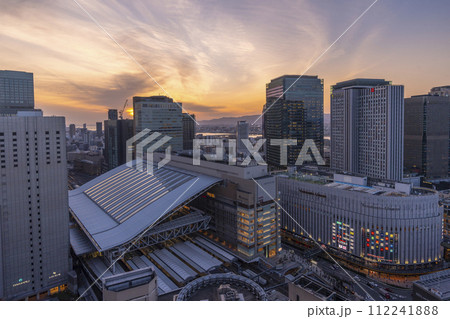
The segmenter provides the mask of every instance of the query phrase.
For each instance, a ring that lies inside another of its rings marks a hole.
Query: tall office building
[[[248,151],[247,147],[246,147],[242,141],[242,139],[248,139],[249,137],[249,124],[245,121],[238,121],[236,127],[236,139],[237,139],[236,143],[237,149],[237,153],[245,157],[247,155]]]
[[[405,168],[410,171],[416,171],[424,175],[428,178],[443,178],[448,176],[449,166],[450,114],[450,97],[443,94],[439,95],[437,92],[432,90],[429,95],[422,95],[414,96],[405,99],[405,109],[404,113],[405,121],[404,152],[404,157]]]
[[[323,80],[315,76],[285,75],[272,80],[266,86],[266,103],[263,109],[264,114],[263,119],[263,136],[268,140],[266,146],[266,159],[268,164],[272,166],[279,167],[286,166],[281,164],[281,149],[279,145],[271,145],[271,139],[297,139],[297,146],[287,146],[287,166],[294,165],[300,152],[302,145],[306,139],[312,139],[321,153],[323,155]],[[284,91],[286,93],[280,98]]]
[[[33,73],[14,71],[0,70],[0,114],[9,115],[15,114],[19,111],[28,111],[34,109],[34,90]]]
[[[75,124],[70,124],[69,127],[69,134],[70,138],[73,138],[75,136],[76,132],[76,128]]]
[[[97,137],[101,137],[103,133],[102,132],[102,122],[96,122],[96,133]]]
[[[183,138],[183,150],[193,150],[193,141],[195,137],[196,125],[195,119],[195,115],[194,114],[182,113]]]
[[[116,109],[109,109],[108,112],[108,120],[118,120],[118,110]]]
[[[165,96],[154,96],[150,97],[133,97],[133,109],[134,119],[135,135],[145,129],[149,129],[153,132],[157,132],[163,135],[171,137],[171,140],[166,143],[157,150],[162,150],[168,147],[169,145],[172,146],[172,151],[182,151],[183,147],[183,135],[182,114],[181,103],[175,103],[172,99]]]
[[[127,156],[126,141],[133,136],[133,120],[126,119],[124,120],[108,120],[104,121],[105,146],[104,151],[104,156],[106,165],[109,170],[126,163]]]
[[[29,297],[38,299],[40,295],[64,289],[68,279],[69,263],[69,228],[65,131],[65,119],[61,117],[43,117],[41,112],[32,112],[19,112],[13,117],[0,117],[0,224],[0,300],[15,300]]]
[[[403,179],[403,152],[404,114],[404,87],[400,85],[393,85],[389,82],[381,79],[356,79],[338,83],[332,87],[331,98],[331,167],[337,170],[349,172],[375,178],[399,181]]]

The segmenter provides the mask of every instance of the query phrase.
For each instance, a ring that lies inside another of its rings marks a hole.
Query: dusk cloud
[[[122,0],[96,1],[78,0],[121,45],[129,52],[176,101],[182,102],[188,111],[195,112],[199,120],[220,116],[259,114],[265,98],[265,83],[282,74],[300,74],[374,1],[370,0],[260,1],[126,1]],[[104,120],[107,107],[119,108],[134,95],[165,94],[120,48],[99,29],[73,1],[61,0],[51,1],[3,0],[0,15],[0,69],[24,70],[35,73],[36,103],[49,115],[65,115],[69,124]],[[448,84],[450,69],[447,56],[450,48],[447,38],[450,27],[447,15],[450,5],[447,1],[398,0],[394,1],[380,1],[307,72],[325,79],[325,110],[329,111],[329,85],[354,77],[381,77],[405,86],[407,95],[425,93],[433,86]]]

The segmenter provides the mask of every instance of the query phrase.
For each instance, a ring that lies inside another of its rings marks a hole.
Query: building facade
[[[438,87],[434,87],[431,89],[429,94],[432,95],[444,96],[449,97],[450,95],[450,86],[440,86]]]
[[[65,119],[61,117],[43,117],[41,112],[34,112],[35,116],[21,116],[20,111],[16,117],[0,117],[0,194],[1,198],[0,215],[0,246],[1,250],[0,261],[0,300],[13,300],[31,297],[39,299],[40,294],[45,294],[49,291],[65,290],[69,268],[69,222],[68,207],[65,126]]]
[[[182,113],[182,117],[183,137],[183,150],[193,150],[193,140],[195,139],[196,125],[195,120],[195,116],[194,114]]]
[[[420,95],[411,97],[405,99],[405,109],[404,113],[405,121],[404,154],[405,168],[409,171],[415,171],[423,175],[427,178],[444,178],[448,176],[449,167],[450,111],[450,97],[443,95]]]
[[[153,269],[149,267],[146,269],[140,269],[125,273],[101,278],[102,286],[102,293],[103,301],[155,301],[158,299],[157,284],[157,277]]]
[[[236,127],[236,136],[237,154],[243,156],[241,157],[245,157],[248,153],[248,149],[247,148],[242,141],[243,139],[248,141],[249,137],[249,124],[245,121],[238,121]]]
[[[179,156],[171,156],[170,166],[201,173],[210,176],[221,178],[223,181],[220,185],[212,187],[208,192],[194,201],[192,205],[212,216],[210,230],[221,240],[230,246],[244,258],[250,260],[259,257],[274,257],[280,249],[279,213],[274,200],[276,193],[275,176],[268,175],[267,166],[260,165],[254,166],[232,166],[224,163],[203,161],[198,165],[192,165],[192,158]],[[159,160],[163,159],[163,154],[158,153]]]
[[[118,110],[116,109],[109,109],[108,112],[108,120],[118,120]]]
[[[158,150],[166,149],[170,145],[173,152],[183,151],[183,133],[182,114],[181,103],[177,103],[173,102],[173,99],[163,96],[153,96],[151,97],[133,97],[133,108],[135,135],[145,129],[149,129],[153,132],[157,132],[165,136],[171,137],[171,140],[163,145]]]
[[[403,145],[404,123],[404,87],[400,85],[392,85],[387,81],[379,79],[355,79],[338,83],[332,87],[331,100],[331,167],[334,169],[375,178],[401,181],[403,177]]]
[[[104,158],[108,171],[123,164],[126,163],[127,158],[127,154],[126,141],[132,137],[134,133],[133,124],[133,120],[123,119],[125,120],[108,120],[104,121],[105,133],[105,139]]]
[[[76,128],[75,124],[70,124],[69,127],[69,134],[70,138],[73,138],[75,136],[76,132]]]
[[[101,137],[103,134],[102,122],[96,122],[96,133],[97,137]]]
[[[33,73],[14,71],[0,70],[0,114],[8,115],[15,114],[19,111],[29,111],[34,109],[34,90]]]
[[[369,268],[380,270],[404,271],[405,270],[431,267],[441,260],[442,223],[443,209],[439,205],[438,193],[430,189],[410,188],[409,184],[397,183],[393,186],[369,186],[363,182],[367,179],[336,175],[334,181],[313,182],[284,177],[278,177],[277,183],[280,196],[280,203],[290,216],[282,213],[281,226],[286,232],[307,238],[311,235],[319,244],[323,244],[343,258]]]
[[[306,139],[312,139],[315,143],[321,154],[323,155],[323,138],[324,134],[323,127],[323,79],[320,79],[316,76],[285,75],[272,80],[266,86],[266,103],[263,109],[263,137],[267,139],[266,152],[267,163],[272,166],[277,167],[283,167],[280,156],[281,150],[279,145],[271,145],[270,141],[273,139],[293,139],[297,140],[297,146],[287,146],[287,166],[295,165],[298,156],[302,146]]]

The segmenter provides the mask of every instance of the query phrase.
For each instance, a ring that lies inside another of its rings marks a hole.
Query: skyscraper
[[[20,111],[34,110],[34,94],[33,73],[14,71],[0,70],[0,114],[15,114]]]
[[[101,137],[102,135],[102,122],[96,122],[96,133],[97,137]]]
[[[87,144],[89,143],[89,132],[87,128],[87,124],[85,123],[84,122],[83,127],[81,131],[81,135],[84,143]]]
[[[41,112],[33,112],[35,116],[29,116],[32,112],[26,112],[26,116],[22,116],[19,111],[15,117],[0,117],[0,194],[1,198],[0,212],[1,248],[0,267],[0,299],[7,300],[21,299],[34,296],[38,299],[40,294],[65,288],[69,266],[69,228],[65,131],[65,119],[61,117],[43,117]]]
[[[285,75],[272,80],[266,86],[266,103],[263,110],[264,114],[263,119],[263,136],[267,139],[266,150],[266,159],[268,164],[272,166],[279,167],[286,166],[281,164],[281,147],[277,145],[271,145],[271,140],[282,139],[297,139],[297,146],[287,146],[287,166],[294,165],[300,152],[302,146],[306,139],[312,139],[321,153],[323,154],[323,80],[315,76]]]
[[[393,85],[389,82],[382,79],[356,79],[338,83],[332,87],[331,98],[331,167],[337,170],[349,172],[375,178],[399,181],[403,179],[403,144],[404,122],[404,87],[400,85]]]
[[[404,113],[405,119],[404,154],[405,169],[412,171],[417,171],[429,178],[443,178],[448,176],[449,166],[449,142],[450,136],[449,132],[450,128],[449,124],[450,116],[450,97],[443,95],[418,95],[405,99],[405,109]],[[431,91],[430,94],[437,92]]]
[[[238,121],[236,127],[236,136],[237,142],[236,140],[237,149],[237,153],[245,157],[248,152],[247,148],[242,141],[242,139],[248,139],[249,137],[249,124],[245,121]]]
[[[109,109],[108,112],[108,120],[117,120],[118,118],[118,110],[116,109]]]
[[[150,97],[133,97],[133,109],[134,119],[135,135],[145,129],[149,129],[153,132],[157,132],[163,135],[171,137],[170,141],[162,146],[157,150],[162,150],[168,147],[169,145],[172,146],[172,151],[181,151],[183,148],[183,137],[182,114],[181,103],[174,103],[172,99],[165,96],[154,96]]]
[[[182,113],[183,138],[183,150],[192,150],[193,148],[193,141],[195,137],[195,131],[196,125],[195,120],[195,116],[194,114]]]
[[[76,132],[76,128],[75,124],[70,124],[69,127],[69,134],[70,138],[73,138],[75,136]]]
[[[133,120],[129,119],[124,119],[120,120],[108,120],[104,121],[105,146],[104,151],[104,156],[106,165],[109,170],[126,163],[127,155],[126,141],[133,136]]]

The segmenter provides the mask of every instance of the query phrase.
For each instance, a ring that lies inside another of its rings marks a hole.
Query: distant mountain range
[[[254,115],[235,117],[223,117],[221,118],[208,120],[198,121],[200,125],[205,126],[236,126],[237,121],[246,121],[251,125],[260,115],[259,113],[258,115]],[[261,117],[255,124],[257,125],[261,125],[262,119]]]
[[[198,121],[200,125],[205,126],[235,126],[238,120],[239,121],[246,121],[251,125],[260,115],[259,113],[258,115],[254,115],[235,117],[224,117],[216,119]],[[324,114],[324,121],[325,125],[330,124],[330,114]],[[262,117],[257,120],[257,125],[261,125],[262,121]]]

